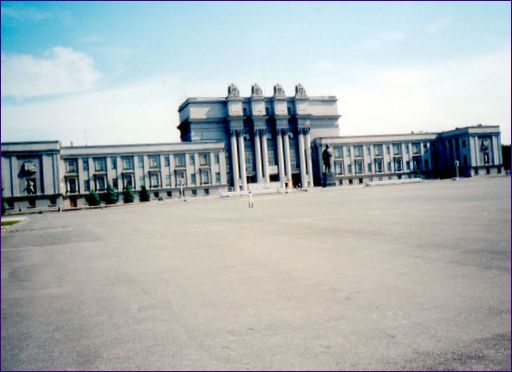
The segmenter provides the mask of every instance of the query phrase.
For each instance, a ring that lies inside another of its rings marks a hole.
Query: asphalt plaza
[[[2,369],[190,369],[281,369],[510,369],[510,177],[483,178],[479,179],[432,181],[416,184],[375,187],[350,187],[254,197],[255,208],[248,208],[247,198],[191,198],[188,202],[168,201],[104,209],[34,215],[2,233]]]

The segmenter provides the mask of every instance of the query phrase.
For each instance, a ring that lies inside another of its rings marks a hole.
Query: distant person
[[[249,191],[248,196],[248,204],[249,208],[254,208],[254,201],[252,191]]]

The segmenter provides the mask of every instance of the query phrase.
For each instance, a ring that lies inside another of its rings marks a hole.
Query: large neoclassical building
[[[426,178],[444,178],[458,175],[466,177],[503,173],[499,127],[479,125],[453,129],[445,132],[339,137],[339,117],[336,96],[308,96],[303,86],[298,83],[292,96],[287,96],[279,83],[273,87],[273,96],[265,96],[258,85],[252,85],[250,97],[241,97],[238,88],[231,84],[226,97],[210,98],[190,97],[179,106],[179,127],[181,142],[177,143],[63,147],[59,141],[2,143],[2,195],[9,212],[58,208],[75,208],[85,205],[85,197],[93,190],[103,193],[109,183],[118,193],[129,185],[137,191],[144,185],[155,199],[194,196],[243,194],[249,190],[255,192],[271,192],[299,187],[306,188],[329,185],[345,186],[390,180],[421,177]]]

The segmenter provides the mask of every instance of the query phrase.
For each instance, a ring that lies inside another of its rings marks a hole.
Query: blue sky
[[[443,130],[477,123],[501,125],[503,143],[510,143],[510,2],[365,3],[361,2],[287,3],[257,3],[117,2],[103,3],[2,2],[2,141],[60,139],[63,143],[90,144],[179,141],[177,106],[188,96],[224,96],[231,81],[238,85],[242,94],[249,95],[251,83],[258,82],[269,96],[274,83],[281,83],[290,94],[295,84],[301,81],[309,95],[337,95],[341,135],[391,133]]]

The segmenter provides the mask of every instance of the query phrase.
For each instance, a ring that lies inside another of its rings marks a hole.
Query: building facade
[[[180,120],[179,127],[181,143],[64,147],[58,141],[1,143],[2,197],[8,212],[80,207],[86,204],[85,197],[93,190],[102,193],[109,184],[119,193],[129,185],[136,193],[143,186],[149,190],[153,199],[214,195],[231,192],[237,194],[252,190],[282,190],[286,188],[319,186],[323,184],[326,166],[323,154],[329,152],[328,163],[335,185],[349,185],[388,180],[419,177],[426,178],[466,177],[502,173],[501,143],[499,127],[478,125],[436,133],[420,133],[343,137],[339,136],[339,119],[336,96],[308,96],[303,86],[298,83],[293,96],[287,96],[280,84],[274,85],[273,96],[265,97],[259,85],[252,85],[250,97],[241,97],[238,88],[231,84],[226,97],[210,98],[188,98],[178,109]]]

